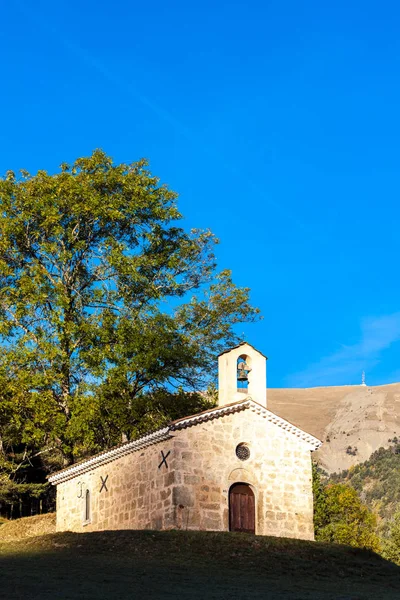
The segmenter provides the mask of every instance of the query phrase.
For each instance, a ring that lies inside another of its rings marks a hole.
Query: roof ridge
[[[180,419],[170,424],[171,431],[177,430],[209,420],[214,417],[225,414],[229,414],[252,407],[252,411],[267,417],[268,415],[268,420],[299,437],[311,445],[315,451],[323,443],[319,439],[279,416],[274,413],[255,401],[249,395],[243,400],[237,402],[208,410],[208,411]]]

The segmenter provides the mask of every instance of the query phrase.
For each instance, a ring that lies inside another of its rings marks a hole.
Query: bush
[[[393,519],[390,525],[389,534],[389,538],[383,542],[382,555],[385,558],[399,565],[400,565],[400,509],[395,514]]]
[[[318,467],[314,466],[313,471],[314,517],[315,536],[318,541],[347,544],[351,546],[370,549],[376,551],[380,551],[380,541],[375,532],[376,526],[376,517],[360,499],[355,489],[343,484],[335,484],[323,485]]]

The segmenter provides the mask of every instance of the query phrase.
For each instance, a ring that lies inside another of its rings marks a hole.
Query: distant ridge
[[[393,383],[380,386],[368,386],[356,385],[307,388],[268,388],[268,408],[272,411],[325,442],[322,447],[314,456],[326,471],[330,473],[346,469],[355,464],[367,460],[374,451],[380,447],[388,447],[392,439],[396,437],[400,438],[400,383]]]

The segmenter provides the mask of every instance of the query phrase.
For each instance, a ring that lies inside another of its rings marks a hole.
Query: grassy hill
[[[378,597],[382,600],[398,599],[400,595],[400,568],[367,551],[347,547],[279,538],[226,533],[127,531],[80,534],[66,533],[28,537],[33,531],[28,518],[0,527],[0,587],[3,597],[9,600],[26,599],[32,600],[119,599],[181,599],[256,600],[260,599],[301,600],[365,600]],[[52,528],[50,516],[43,526],[43,532]],[[35,528],[39,527],[40,518],[36,518]]]
[[[374,451],[381,447],[388,447],[390,438],[400,437],[400,382],[376,387],[352,386],[334,386],[303,389],[268,389],[267,394],[269,409],[324,441],[323,446],[315,455],[323,468],[329,473],[340,471],[367,460]]]
[[[0,519],[0,544],[6,542],[13,542],[22,540],[29,537],[35,537],[53,533],[55,533],[56,525],[56,517],[55,513],[41,515],[27,518],[22,518],[14,520],[10,520]]]

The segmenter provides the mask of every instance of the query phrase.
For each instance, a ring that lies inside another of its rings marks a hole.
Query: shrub
[[[390,525],[389,534],[389,538],[383,542],[382,555],[385,558],[399,565],[400,565],[400,509],[395,514],[393,519]]]
[[[315,536],[318,541],[347,544],[351,546],[371,549],[375,551],[380,551],[380,541],[375,532],[376,526],[376,517],[360,499],[355,489],[347,485],[337,483],[324,486],[321,479],[321,473],[315,465],[313,471],[314,517]]]

